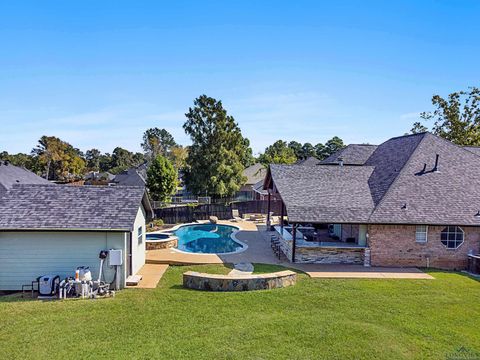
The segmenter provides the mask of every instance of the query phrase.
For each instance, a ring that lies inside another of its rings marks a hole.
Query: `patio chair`
[[[244,218],[240,217],[238,209],[232,209],[232,214],[233,218],[232,221],[235,222],[243,221],[243,219]]]

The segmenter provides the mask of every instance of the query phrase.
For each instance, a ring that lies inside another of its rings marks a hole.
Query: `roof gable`
[[[480,167],[480,157],[448,141],[426,132],[401,171],[396,178],[377,206],[370,219],[371,223],[402,223],[435,224],[480,225],[480,221],[473,216],[480,210],[480,178],[478,174]],[[438,172],[433,171],[437,154],[439,155]]]
[[[54,185],[47,180],[38,176],[32,172],[21,167],[15,166],[5,162],[0,161],[0,190],[6,190],[11,189],[13,185],[18,184],[35,184]]]
[[[267,171],[266,167],[262,164],[260,163],[256,163],[244,169],[243,174],[247,179],[245,184],[249,185],[253,185],[264,179],[265,176]]]
[[[368,179],[373,171],[373,167],[366,166],[356,167],[319,165],[314,167],[298,165],[271,165],[269,175],[273,181],[285,204],[290,221],[309,222],[344,222],[349,221],[366,222],[373,209],[373,203],[368,186]]]
[[[367,160],[372,154],[376,150],[377,146],[368,144],[350,144],[321,161],[321,164],[333,164],[337,165],[342,158],[344,165],[364,165]]]
[[[388,190],[393,182],[407,162],[410,157],[418,145],[425,135],[425,133],[398,137],[390,139],[378,146],[365,163],[365,165],[376,167],[368,182],[374,203],[377,205]]]

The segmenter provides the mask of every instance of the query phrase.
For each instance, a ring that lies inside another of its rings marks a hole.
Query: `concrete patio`
[[[240,231],[236,235],[237,238],[248,245],[247,249],[241,253],[226,255],[204,254],[197,254],[180,252],[173,249],[151,250],[147,251],[146,258],[147,264],[164,264],[177,265],[239,263],[256,263],[275,264],[299,270],[314,278],[358,278],[381,279],[433,279],[433,277],[416,268],[396,268],[374,267],[366,267],[359,265],[302,264],[290,263],[284,259],[280,260],[276,257],[270,246],[268,233],[264,224],[256,224],[252,222],[246,221],[233,222],[229,221],[218,221],[222,224],[232,225],[240,227]]]

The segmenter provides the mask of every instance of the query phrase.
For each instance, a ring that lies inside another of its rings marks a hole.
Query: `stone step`
[[[142,277],[142,275],[131,275],[127,277],[126,281],[126,285],[129,286],[137,286],[140,281],[141,281]]]

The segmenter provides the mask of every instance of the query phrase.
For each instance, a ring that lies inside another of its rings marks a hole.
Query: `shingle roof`
[[[146,183],[146,177],[142,176],[142,174],[135,168],[130,168],[130,169],[120,172],[122,173],[117,174],[113,180],[113,182],[121,186],[136,186],[145,187]]]
[[[268,191],[263,189],[263,186],[264,180],[260,180],[260,181],[253,185],[253,191],[258,193],[262,195],[268,195]]]
[[[321,161],[322,164],[338,164],[340,158],[343,159],[344,165],[363,165],[376,149],[377,147],[376,145],[362,144],[350,144]]]
[[[47,185],[15,185],[0,198],[0,230],[62,229],[75,230],[116,230],[131,231],[139,207],[143,203],[147,212],[147,217],[152,212],[143,187],[126,187]]]
[[[476,225],[480,225],[480,220],[473,216],[480,210],[480,179],[479,175],[480,163],[480,157],[448,141],[431,134],[427,133],[421,136],[421,140],[377,206],[370,219],[371,223],[404,223],[427,224]],[[435,164],[436,154],[439,154],[438,172],[431,172]],[[425,166],[426,171],[422,172]],[[406,205],[406,209],[402,208]]]
[[[0,161],[0,191],[4,191],[9,189],[15,184],[38,184],[53,185],[52,183],[21,167],[16,166]]]
[[[463,149],[467,150],[479,156],[480,156],[480,147],[478,146],[464,146]]]
[[[255,164],[250,166],[244,169],[243,174],[247,179],[245,184],[248,185],[253,185],[264,179],[265,176],[267,171],[266,167],[262,164],[258,163]]]
[[[480,226],[480,220],[474,216],[480,209],[480,157],[470,151],[429,133],[417,134],[393,138],[378,146],[363,166],[343,166],[321,165],[313,167],[271,165],[265,186],[270,186],[272,180],[285,203],[290,221],[299,222],[319,222],[334,223],[339,222],[364,223],[421,224],[448,225],[473,225]],[[433,171],[437,153],[439,157],[438,167],[439,171]],[[332,169],[328,173],[325,168]]]
[[[375,166],[375,170],[372,176],[369,180],[369,184],[374,202],[378,204],[381,199],[412,154],[419,143],[425,135],[425,133],[398,137],[390,139],[378,146],[365,163],[364,165]]]
[[[368,186],[368,180],[374,169],[373,167],[356,167],[319,165],[314,167],[310,167],[299,165],[270,165],[271,177],[287,208],[289,220],[303,222],[343,222],[347,221],[366,222],[374,206]]]
[[[320,160],[314,157],[308,157],[308,158],[297,161],[296,165],[311,166],[315,166],[320,164],[321,162]]]

